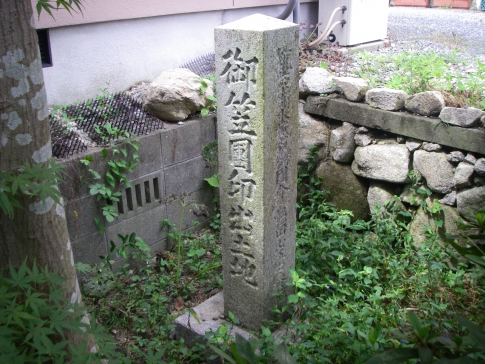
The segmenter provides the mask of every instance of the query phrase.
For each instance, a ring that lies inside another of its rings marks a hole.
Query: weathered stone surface
[[[314,118],[303,111],[303,105],[299,102],[299,134],[298,157],[298,163],[308,163],[308,155],[310,146],[315,146],[317,149],[317,153],[316,160],[325,159],[328,153],[330,136],[330,131],[327,125],[322,121]]]
[[[336,87],[334,82],[334,78],[333,74],[324,69],[320,67],[308,67],[302,75],[299,81],[299,92],[301,97],[309,95],[325,94],[332,93],[336,92]]]
[[[460,162],[457,167],[453,178],[453,182],[456,188],[460,189],[471,185],[470,179],[473,173],[474,168],[473,165],[466,162]]]
[[[385,138],[383,139],[378,139],[376,140],[376,144],[381,145],[395,145],[399,144],[396,139],[392,138]]]
[[[408,228],[409,232],[413,238],[415,244],[420,244],[426,240],[425,234],[428,227],[430,227],[433,231],[437,232],[438,230],[433,217],[426,212],[423,207],[419,207],[414,215],[412,220]],[[432,202],[428,201],[428,206]]]
[[[415,187],[413,188],[411,184],[406,184],[403,189],[401,194],[400,195],[400,199],[404,202],[411,205],[416,206],[420,205],[420,204],[426,197],[425,195],[417,193],[416,190],[420,187]]]
[[[177,339],[184,339],[184,344],[189,347],[193,347],[197,344],[207,345],[207,341],[204,337],[207,332],[216,332],[218,328],[227,323],[222,317],[228,317],[224,315],[224,292],[220,292],[193,308],[195,315],[191,312],[187,312],[175,319],[175,332]],[[237,334],[248,340],[255,337],[237,326],[232,325],[228,333],[233,339]],[[207,358],[214,353],[209,350],[204,353]],[[214,363],[214,361],[207,361],[210,363]],[[197,319],[194,317],[196,315]]]
[[[350,122],[354,124],[378,129],[396,134],[430,142],[436,143],[458,149],[474,152],[485,155],[485,132],[476,129],[464,128],[449,126],[436,119],[435,120],[420,116],[403,113],[395,113],[372,108],[368,105],[360,103],[355,103],[342,99],[331,99],[327,97],[309,96],[303,110],[309,113],[322,116],[341,121]]]
[[[413,151],[417,150],[421,147],[422,143],[421,141],[414,139],[408,139],[405,144],[408,149],[411,152],[415,152]]]
[[[423,150],[430,152],[437,152],[441,150],[442,149],[441,145],[435,143],[423,142],[422,147]]]
[[[484,176],[476,175],[475,173],[473,180],[474,184],[476,187],[483,186],[485,185],[485,174]]]
[[[330,144],[330,148],[333,159],[338,162],[348,162],[352,161],[355,148],[355,143],[354,138],[356,127],[349,123],[344,122],[342,126],[338,128],[331,131]]]
[[[339,90],[343,93],[347,100],[352,101],[360,101],[364,99],[366,93],[369,88],[368,81],[360,78],[348,77],[335,77],[334,81],[338,90]]]
[[[321,163],[315,172],[317,176],[321,177],[322,183],[321,188],[330,192],[329,201],[333,202],[339,209],[352,210],[355,219],[368,219],[370,211],[367,199],[367,185],[364,180],[358,178],[352,171],[349,165],[337,163],[330,159]]]
[[[358,129],[357,127],[356,133],[359,134],[365,134],[369,132],[369,130],[365,127],[359,127]]]
[[[405,101],[409,95],[405,92],[400,90],[396,90],[387,88],[376,88],[374,89],[368,90],[365,96],[366,102],[372,107],[381,109],[389,111],[395,111],[403,109]]]
[[[448,162],[444,153],[427,152],[422,150],[414,151],[414,168],[417,169],[426,180],[427,184],[431,191],[446,194],[450,193],[454,186],[453,182],[454,172],[453,166]]]
[[[464,159],[464,161],[465,161],[473,165],[477,162],[475,161],[477,161],[475,156],[469,153],[468,153]]]
[[[408,181],[408,174],[410,170],[410,153],[406,146],[397,144],[398,145],[370,145],[366,147],[357,147],[354,154],[354,160],[352,164],[352,171],[357,175],[371,179],[384,181],[394,183],[404,183]]]
[[[153,115],[163,120],[170,121],[178,121],[185,120],[189,115],[197,112],[206,107],[212,103],[207,97],[214,96],[211,80],[205,80],[208,85],[206,92],[202,94],[200,91],[201,84],[200,77],[188,69],[179,68],[162,72],[150,85],[146,91],[144,104]]]
[[[479,175],[481,176],[485,176],[485,158],[481,158],[477,160],[474,166],[474,172]]]
[[[458,222],[460,218],[456,208],[451,207],[451,206],[450,206],[445,205],[441,206],[444,219],[443,218],[444,224],[444,229],[447,234],[451,234],[454,235],[459,233],[458,226]]]
[[[366,146],[372,143],[372,138],[367,134],[355,134],[354,139],[355,144],[362,147]]]
[[[464,160],[465,156],[461,151],[452,151],[448,156],[447,154],[447,159],[449,162],[453,162],[455,163],[460,162]]]
[[[485,207],[485,187],[482,186],[458,192],[457,195],[457,210],[460,215],[465,219],[469,221],[475,221],[475,215],[477,212]]]
[[[443,95],[438,91],[426,91],[408,97],[405,102],[405,108],[409,111],[420,115],[429,116],[435,116],[439,115],[441,111],[445,106],[445,101]]]
[[[448,124],[455,125],[462,127],[473,127],[477,126],[480,122],[480,118],[484,115],[484,112],[476,108],[471,107],[465,108],[444,107],[438,117],[444,122]]]
[[[224,311],[226,316],[229,310],[240,320],[243,326],[258,331],[264,320],[272,317],[271,308],[285,303],[292,288],[285,284],[292,279],[288,273],[295,263],[296,189],[298,149],[298,55],[299,29],[297,25],[261,14],[256,14],[215,28],[217,100],[221,220],[222,260],[224,284]],[[276,297],[275,292],[283,293]]]
[[[456,195],[457,195],[456,191],[452,191],[452,192],[446,195],[441,199],[439,201],[440,203],[445,205],[454,206],[456,203]]]
[[[368,203],[371,210],[378,204],[382,207],[386,205],[390,200],[392,200],[394,195],[398,196],[401,192],[401,186],[393,184],[386,183],[374,181],[372,181],[369,186],[367,198]]]

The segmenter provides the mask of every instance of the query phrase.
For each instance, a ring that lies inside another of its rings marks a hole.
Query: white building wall
[[[123,91],[137,82],[154,80],[163,70],[174,68],[204,54],[214,52],[214,27],[230,22],[255,13],[276,16],[284,10],[285,5],[172,15],[53,28],[49,30],[53,66],[43,69],[49,105],[64,105],[92,98],[99,94],[101,88],[111,92]],[[318,3],[303,3],[300,9],[300,22],[317,23]],[[287,20],[292,21],[292,14]]]

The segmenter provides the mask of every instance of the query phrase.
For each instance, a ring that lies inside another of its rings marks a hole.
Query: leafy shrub
[[[8,276],[3,270],[0,276],[0,363],[58,363],[65,362],[78,363],[97,362],[102,359],[119,360],[119,354],[115,352],[115,347],[110,336],[104,333],[102,327],[97,325],[94,316],[89,321],[86,309],[75,302],[71,304],[63,295],[63,285],[64,279],[46,269],[39,269],[35,263],[31,269],[27,266],[26,259],[17,271],[10,264]],[[98,352],[90,352],[84,343],[75,348],[67,339],[65,335],[67,331],[92,334],[98,346]]]

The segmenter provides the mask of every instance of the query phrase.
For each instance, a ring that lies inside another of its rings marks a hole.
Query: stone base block
[[[175,320],[175,333],[178,339],[183,338],[188,347],[194,346],[196,343],[207,344],[204,338],[205,333],[211,331],[215,332],[222,324],[225,320],[220,318],[224,316],[224,301],[223,292],[220,292],[194,308],[197,315],[198,320],[189,312],[182,315]],[[237,333],[247,340],[254,337],[253,335],[241,328],[234,326],[229,332],[234,338]],[[209,351],[205,353],[207,357],[213,354]]]

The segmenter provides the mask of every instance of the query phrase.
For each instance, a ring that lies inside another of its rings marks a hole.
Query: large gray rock
[[[474,172],[479,175],[481,176],[485,176],[485,158],[481,158],[477,160],[474,166]]]
[[[317,149],[317,160],[325,159],[328,152],[330,135],[330,131],[327,125],[322,121],[314,118],[303,111],[303,104],[299,103],[299,134],[298,157],[299,163],[307,163],[310,146],[315,146]]]
[[[447,159],[449,162],[453,162],[455,163],[460,162],[464,160],[465,156],[462,151],[452,151],[448,156],[447,154]]]
[[[475,221],[475,214],[481,209],[485,208],[485,188],[484,186],[457,192],[457,209],[459,214],[465,219],[469,221]]]
[[[480,122],[480,118],[484,115],[484,112],[476,108],[471,107],[465,108],[444,107],[438,117],[444,122],[448,124],[456,125],[462,127],[473,127],[477,126]]]
[[[405,92],[400,90],[396,90],[387,88],[376,88],[374,89],[368,90],[365,96],[366,102],[372,107],[381,109],[389,111],[395,111],[403,109],[405,101],[409,95]]]
[[[405,145],[395,144],[397,145],[371,145],[364,147],[357,147],[354,154],[354,160],[352,164],[352,170],[356,175],[371,179],[384,181],[394,183],[404,183],[408,181],[408,174],[410,170],[410,153]]]
[[[470,179],[472,175],[474,170],[474,166],[473,165],[466,162],[460,162],[457,167],[454,175],[453,182],[455,186],[457,189],[461,189],[471,185],[471,183]]]
[[[416,192],[420,187],[418,186],[414,187],[410,184],[406,184],[403,189],[402,192],[399,197],[404,202],[411,205],[416,206],[420,205],[422,201],[424,201],[425,200],[427,196]]]
[[[455,235],[459,233],[458,226],[458,222],[460,218],[456,208],[450,207],[452,206],[443,205],[442,207],[441,205],[442,211],[442,216],[444,217],[443,222],[444,220],[444,229],[447,234],[450,234]]]
[[[422,143],[421,141],[415,139],[409,138],[411,139],[407,139],[405,144],[409,151],[412,152],[413,152],[421,147]]]
[[[354,139],[355,144],[358,146],[363,147],[372,144],[372,137],[367,134],[355,134]]]
[[[445,106],[445,101],[443,95],[438,91],[426,91],[408,97],[405,102],[405,108],[409,111],[420,115],[429,116],[435,116],[439,115],[441,111]]]
[[[324,69],[320,67],[308,67],[302,75],[299,81],[299,89],[300,97],[311,95],[315,95],[333,93],[337,90],[334,81],[334,77],[331,73]]]
[[[426,180],[427,184],[431,191],[443,194],[447,194],[451,192],[454,186],[453,180],[454,174],[453,166],[448,162],[445,153],[440,153],[428,152],[421,150],[414,152],[414,166]]]
[[[437,233],[438,233],[438,228],[435,223],[434,219],[421,205],[414,215],[413,218],[408,227],[408,230],[412,237],[415,244],[419,244],[427,240],[425,234],[428,228]],[[430,206],[432,205],[431,199],[427,199],[427,205]]]
[[[342,92],[347,100],[352,101],[360,101],[364,99],[366,93],[369,88],[368,81],[360,78],[350,77],[335,77],[334,80],[338,90]]]
[[[401,192],[401,186],[399,185],[380,182],[376,181],[372,181],[369,186],[367,197],[368,203],[371,210],[378,204],[382,207],[392,200],[394,195],[398,196]]]
[[[333,202],[339,209],[352,210],[355,219],[368,219],[370,212],[367,200],[367,185],[364,180],[359,179],[352,171],[349,165],[337,163],[329,159],[320,164],[316,171],[316,175],[322,178],[322,188],[330,192],[329,201]]]
[[[475,164],[477,160],[475,156],[473,154],[469,153],[468,153],[464,159],[464,161],[465,161],[473,165],[475,165]]]
[[[423,142],[422,147],[422,149],[428,152],[436,152],[441,151],[442,148],[441,145],[435,143]]]
[[[445,205],[454,206],[456,203],[456,195],[457,195],[456,191],[452,191],[452,192],[446,195],[441,199],[439,201],[440,203]]]
[[[160,74],[150,85],[147,90],[145,96],[144,103],[147,109],[155,116],[163,120],[175,122],[184,120],[191,114],[198,112],[203,108],[208,106],[213,102],[207,98],[214,95],[212,84],[211,80],[205,80],[208,86],[205,93],[201,93],[200,88],[202,85],[200,77],[188,69],[179,68],[165,71]]]
[[[354,138],[355,132],[357,128],[350,123],[344,122],[342,126],[338,128],[331,131],[330,144],[330,148],[333,159],[338,162],[343,162],[343,163],[352,161],[355,148],[355,143]]]

